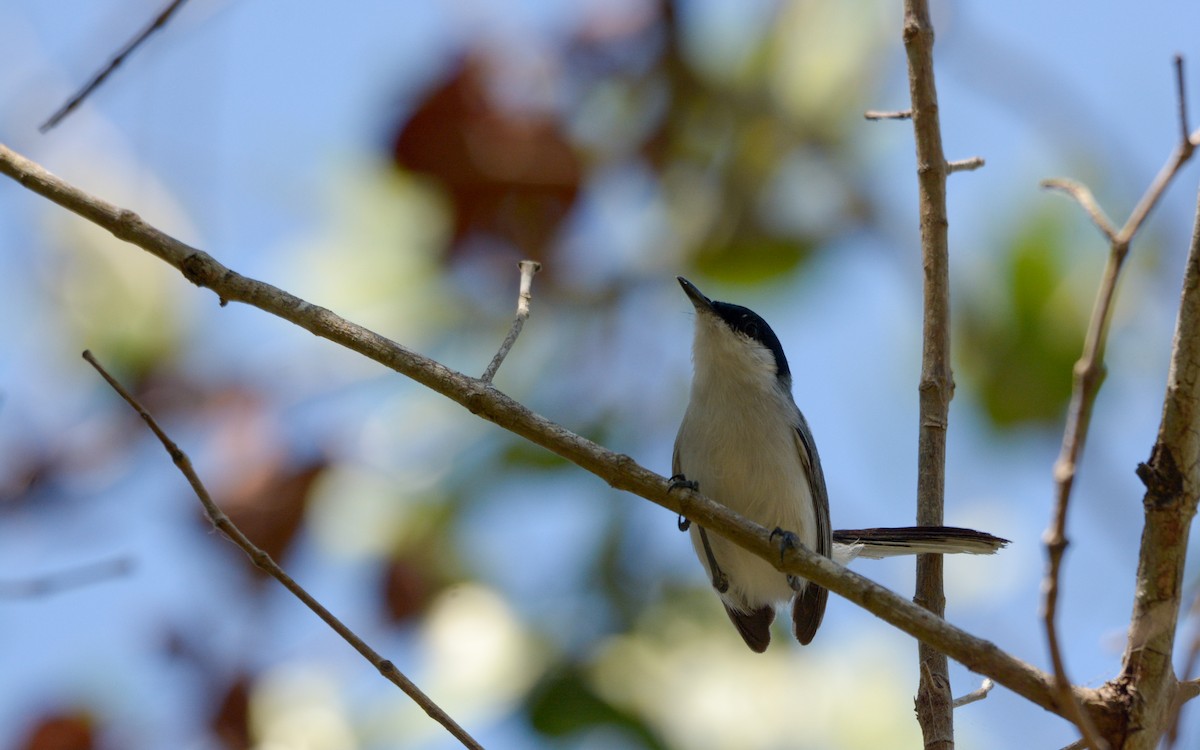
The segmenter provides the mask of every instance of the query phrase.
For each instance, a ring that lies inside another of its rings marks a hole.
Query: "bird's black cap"
[[[714,301],[706,296],[692,283],[682,276],[677,276],[677,280],[697,310],[708,311],[720,318],[730,329],[759,343],[770,350],[775,356],[777,375],[780,379],[790,379],[790,369],[780,341],[768,323],[758,314],[746,307],[726,302]]]

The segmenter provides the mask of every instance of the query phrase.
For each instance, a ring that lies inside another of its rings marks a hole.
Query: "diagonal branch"
[[[1068,544],[1065,529],[1070,496],[1086,439],[1096,397],[1105,373],[1104,355],[1116,287],[1131,241],[1180,169],[1194,153],[1196,136],[1187,136],[1186,103],[1183,98],[1182,66],[1177,62],[1182,130],[1184,136],[1119,231],[1115,230],[1087,187],[1069,180],[1046,180],[1043,187],[1061,190],[1076,200],[1110,242],[1110,251],[1085,337],[1083,352],[1074,368],[1072,391],[1060,455],[1054,467],[1055,503],[1050,527],[1045,534],[1047,569],[1043,585],[1043,623],[1057,688],[1066,709],[1071,712],[1088,745],[1096,750],[1106,746],[1086,713],[1074,703],[1058,637],[1057,613],[1063,555]]]
[[[156,31],[164,27],[173,14],[184,4],[187,0],[173,0],[136,36],[129,42],[97,73],[61,107],[38,128],[41,133],[46,133],[70,114],[121,65],[128,56],[139,47]]]
[[[1041,188],[1061,191],[1075,200],[1088,215],[1091,220],[1110,242],[1117,242],[1117,230],[1095,199],[1091,190],[1085,185],[1076,181],[1064,178],[1044,179],[1040,184]]]
[[[395,684],[430,716],[441,724],[466,747],[482,750],[481,746],[453,719],[397,668],[375,651],[288,575],[268,554],[252,543],[213,500],[192,466],[189,458],[164,432],[153,417],[116,379],[104,369],[88,350],[82,355],[129,406],[135,410],[162,444],[199,499],[211,523],[244,552],[256,566],[277,580],[373,665],[387,679]]]
[[[1128,725],[1145,740],[1136,746],[1151,748],[1168,728],[1174,708],[1196,693],[1196,682],[1177,683],[1171,659],[1177,634],[1189,536],[1200,493],[1200,347],[1200,195],[1185,271],[1159,432],[1149,458],[1137,471],[1147,489],[1143,501],[1145,519],[1139,556],[1133,611],[1121,674],[1116,683],[1134,697]]]
[[[800,547],[791,550],[781,559],[778,545],[771,540],[769,531],[695,492],[676,489],[664,477],[641,466],[628,456],[608,450],[535,413],[491,386],[455,371],[274,286],[241,275],[220,264],[213,257],[154,228],[131,211],[113,206],[72,186],[0,144],[0,171],[34,192],[87,219],[177,268],[191,283],[213,290],[222,301],[242,301],[367,357],[414,380],[461,405],[473,413],[572,462],[622,491],[630,492],[696,521],[788,573],[806,578],[851,601],[894,626],[1048,710],[1058,713],[1049,676],[991,643],[958,628],[917,605],[822,556]],[[1078,698],[1103,711],[1106,700],[1094,690],[1077,689]]]

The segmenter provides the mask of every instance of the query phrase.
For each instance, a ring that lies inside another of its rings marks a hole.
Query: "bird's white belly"
[[[691,438],[679,444],[679,466],[688,479],[698,482],[701,493],[770,530],[778,528],[793,532],[808,549],[817,549],[817,523],[808,480],[802,465],[794,431],[789,428],[777,434],[738,435],[723,431],[685,431]],[[721,596],[730,606],[743,611],[791,599],[794,593],[783,574],[766,561],[709,531],[708,535],[716,562],[729,579],[729,590]],[[691,535],[696,554],[712,577],[697,526],[693,525]]]

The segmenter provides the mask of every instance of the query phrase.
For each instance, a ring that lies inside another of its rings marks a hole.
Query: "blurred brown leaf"
[[[256,545],[277,561],[285,555],[303,521],[313,483],[328,466],[328,461],[322,458],[295,467],[280,465],[269,467],[248,477],[217,501],[238,528]],[[258,570],[248,559],[239,554],[252,569]]]
[[[430,601],[432,588],[424,572],[425,568],[406,558],[395,558],[389,561],[383,577],[383,596],[389,622],[397,623],[422,613]]]
[[[224,747],[230,750],[248,750],[251,745],[249,725],[249,697],[250,693],[249,678],[244,674],[236,677],[225,693],[212,720],[211,728]]]
[[[96,747],[93,731],[93,718],[88,714],[81,711],[72,713],[50,714],[39,719],[24,740],[16,746],[21,750],[91,750]]]
[[[582,166],[558,119],[544,112],[499,105],[489,89],[489,70],[492,64],[484,53],[468,53],[454,74],[427,95],[394,138],[394,162],[403,169],[435,178],[447,191],[455,214],[451,254],[460,248],[460,241],[475,231],[503,238],[533,258],[542,258],[547,245],[577,198],[581,179]]]

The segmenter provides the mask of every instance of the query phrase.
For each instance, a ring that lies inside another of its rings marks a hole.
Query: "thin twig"
[[[964,171],[973,171],[985,166],[985,160],[981,157],[976,156],[965,159],[947,162],[946,168],[948,173],[952,173]]]
[[[104,369],[89,351],[84,351],[82,357],[94,367],[105,380],[139,415],[162,444],[177,467],[188,481],[213,525],[231,541],[244,551],[252,563],[277,580],[316,614],[365,658],[387,679],[396,685],[432,718],[441,724],[467,748],[482,748],[471,736],[390,661],[383,658],[296,582],[265,552],[251,542],[212,499],[204,485],[195,472],[187,455],[170,439],[144,407],[111,375]]]
[[[1176,78],[1179,123],[1180,127],[1180,138],[1182,142],[1190,142],[1189,132],[1190,134],[1185,78],[1184,60],[1182,54],[1175,54],[1174,63]]]
[[[946,189],[948,170],[942,142],[933,60],[934,32],[927,0],[904,0],[903,40],[906,53],[916,152],[922,258],[924,272],[922,350],[919,397],[918,463],[916,520],[918,525],[943,525],[944,516],[945,463],[949,407],[955,389],[951,364],[948,227]],[[926,750],[954,750],[953,699],[946,655],[922,643],[918,648],[919,678],[916,708]],[[921,554],[917,559],[914,600],[938,617],[945,617],[945,603],[942,556]]]
[[[985,678],[981,683],[980,687],[960,697],[953,700],[952,705],[954,709],[985,699],[994,687],[995,683],[989,678]]]
[[[1057,190],[1066,194],[1077,201],[1098,229],[1112,242],[1116,242],[1117,231],[1095,199],[1090,189],[1085,185],[1076,181],[1065,178],[1055,178],[1042,180],[1039,185],[1044,189]]]
[[[805,578],[841,596],[915,638],[936,647],[971,670],[987,676],[1044,709],[1058,713],[1050,676],[985,640],[956,627],[889,590],[799,545],[780,557],[779,545],[771,539],[770,531],[696,492],[679,489],[663,476],[644,467],[626,455],[613,452],[541,416],[499,391],[275,286],[237,273],[206,253],[155,228],[132,211],[117,207],[60,179],[36,163],[0,144],[0,171],[23,186],[90,221],[174,267],[191,283],[210,290],[221,300],[246,303],[388,367],[455,402],[474,413],[600,477],[615,489],[636,494],[672,512],[689,518],[765,560],[783,572]],[[1077,688],[1081,700],[1100,706],[1108,705],[1106,697],[1094,690]]]
[[[162,28],[176,11],[184,4],[187,0],[172,0],[142,31],[129,42],[86,84],[79,90],[59,109],[38,128],[41,133],[46,133],[72,112],[121,65],[128,56],[156,31]]]
[[[877,121],[882,120],[907,120],[912,119],[913,113],[910,109],[895,111],[887,111],[869,110],[864,113],[864,119]]]
[[[115,557],[25,579],[0,581],[0,599],[35,598],[58,593],[67,590],[81,588],[128,574],[133,569],[133,561],[127,557]]]
[[[1097,395],[1105,373],[1104,354],[1117,282],[1132,239],[1181,167],[1192,155],[1194,148],[1185,130],[1183,138],[1136,206],[1122,228],[1117,232],[1086,186],[1067,180],[1045,180],[1042,186],[1063,191],[1075,199],[1110,242],[1110,251],[1090,320],[1081,357],[1074,367],[1072,391],[1060,455],[1054,467],[1056,495],[1051,524],[1044,537],[1048,561],[1043,586],[1042,618],[1057,689],[1064,709],[1070,712],[1089,747],[1098,750],[1107,747],[1091,718],[1075,700],[1065,666],[1057,629],[1057,617],[1062,561],[1068,542],[1065,531],[1069,501]],[[1180,100],[1181,111],[1186,103]],[[1186,121],[1186,112],[1180,119]]]
[[[520,274],[519,292],[516,315],[509,331],[496,354],[481,377],[482,382],[491,383],[496,373],[520,334],[524,324],[530,313],[532,277],[541,269],[541,264],[532,260],[523,260],[518,263]]]

